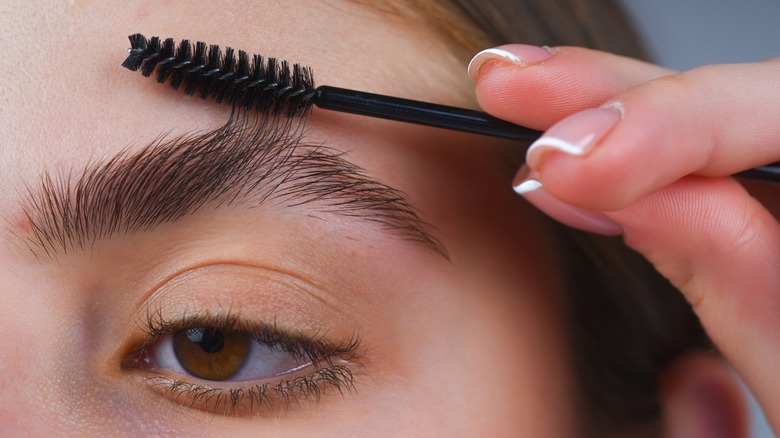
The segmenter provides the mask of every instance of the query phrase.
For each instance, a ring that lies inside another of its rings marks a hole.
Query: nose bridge
[[[13,437],[34,436],[40,435],[40,433],[34,430],[29,417],[26,418],[19,416],[11,410],[7,410],[5,406],[0,407],[0,428],[3,436]]]
[[[51,394],[47,394],[48,378],[42,367],[49,359],[39,351],[39,347],[31,335],[18,326],[3,326],[4,332],[0,350],[0,428],[2,436],[40,436],[49,432],[48,427],[52,422],[48,420]]]
[[[142,426],[138,413],[128,401],[128,385],[120,384],[101,373],[100,355],[95,348],[95,339],[106,335],[100,330],[88,330],[80,306],[67,307],[67,303],[59,303],[56,297],[32,294],[21,298],[0,290],[0,298],[8,298],[0,307],[0,404],[0,437],[101,436],[121,436]]]
[[[91,415],[97,417],[96,402],[92,400],[95,390],[95,381],[86,377],[79,369],[86,367],[88,358],[82,357],[74,346],[73,333],[61,329],[59,324],[38,322],[35,328],[13,329],[13,335],[2,341],[7,346],[0,349],[0,437],[13,436],[33,437],[46,436],[81,436],[93,426],[89,421]]]
[[[75,436],[116,436],[134,428],[126,425],[138,426],[137,411],[132,410],[127,397],[134,387],[107,370],[106,364],[110,351],[103,347],[117,335],[105,327],[105,310],[82,291],[90,289],[67,275],[51,275],[44,269],[28,269],[40,275],[16,275],[23,269],[14,269],[11,264],[5,264],[0,251],[0,289],[0,438],[20,436],[24,437]]]
[[[36,422],[34,415],[20,415],[19,408],[6,409],[6,405],[0,408],[0,434],[4,437],[28,437],[53,436],[56,434],[47,426],[48,420],[42,420],[39,416]]]
[[[52,294],[39,278],[29,278],[13,275],[5,275],[7,281],[0,291],[0,397],[0,436],[33,436],[58,435],[53,427],[62,422],[57,419],[57,406],[62,404],[62,390],[58,382],[69,360],[67,356],[68,349],[63,347],[68,335],[60,330],[63,315],[68,309],[62,309],[57,296]]]

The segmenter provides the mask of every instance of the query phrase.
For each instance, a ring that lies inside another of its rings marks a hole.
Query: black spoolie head
[[[225,102],[233,106],[275,115],[279,114],[292,117],[305,115],[312,107],[315,88],[311,68],[296,64],[291,66],[287,61],[270,58],[266,59],[259,55],[250,55],[240,49],[236,58],[234,49],[227,47],[223,56],[219,46],[196,42],[194,48],[188,40],[182,40],[177,47],[172,37],[162,41],[156,36],[148,39],[141,34],[129,35],[131,47],[122,66],[132,71],[140,70],[143,76],[149,77],[156,70],[158,83],[164,83],[170,79],[170,85],[174,90],[184,85],[184,93],[188,95],[199,94],[202,99],[213,98],[217,103]]]

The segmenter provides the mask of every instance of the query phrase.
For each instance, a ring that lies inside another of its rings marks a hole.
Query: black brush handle
[[[540,137],[541,132],[513,124],[479,111],[448,106],[359,91],[327,86],[320,86],[315,91],[314,104],[320,108],[398,121],[516,140],[532,141]]]
[[[473,133],[516,140],[531,141],[538,139],[542,132],[510,123],[479,111],[448,106],[365,92],[329,86],[320,86],[315,90],[314,104],[320,108],[348,113]],[[774,163],[735,174],[736,176],[780,182],[780,163]]]
[[[780,161],[766,165],[751,169],[735,174],[735,176],[771,181],[780,183]]]

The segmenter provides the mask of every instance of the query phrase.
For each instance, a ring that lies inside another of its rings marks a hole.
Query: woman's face
[[[5,6],[0,25],[2,86],[0,171],[6,184],[0,198],[5,231],[0,259],[2,347],[0,351],[0,424],[13,435],[77,434],[294,435],[563,436],[574,426],[574,393],[550,236],[542,220],[510,192],[519,146],[489,138],[313,110],[301,142],[229,139],[213,153],[201,143],[170,155],[179,136],[216,129],[229,119],[229,107],[182,94],[121,68],[129,35],[136,32],[234,47],[311,66],[319,83],[463,106],[473,105],[467,75],[441,36],[421,24],[350,2],[239,2],[195,7],[165,2],[76,2],[18,2]],[[271,121],[262,129],[280,131]]]

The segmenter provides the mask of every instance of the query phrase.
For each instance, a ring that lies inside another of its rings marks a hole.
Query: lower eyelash
[[[354,374],[350,366],[343,364],[334,364],[317,369],[311,373],[275,383],[265,383],[247,387],[231,388],[220,388],[174,379],[164,376],[154,376],[145,378],[146,383],[163,393],[170,400],[192,408],[225,415],[254,415],[261,412],[274,413],[278,407],[286,409],[293,405],[298,405],[311,402],[317,403],[325,391],[334,390],[341,396],[356,393]]]

